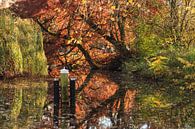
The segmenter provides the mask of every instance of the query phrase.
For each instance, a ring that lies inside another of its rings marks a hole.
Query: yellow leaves
[[[60,8],[55,8],[54,11],[59,13],[61,11]]]
[[[191,7],[187,6],[189,7],[184,8],[187,10],[191,10]]]
[[[187,89],[194,91],[195,91],[195,82],[190,83],[187,87]]]
[[[139,3],[135,2],[133,1],[135,0],[128,0],[127,6],[129,4],[135,6],[137,6],[139,9],[141,6]]]
[[[133,0],[128,0],[128,3],[132,4],[133,2]]]
[[[184,76],[184,79],[194,79],[195,78],[195,74],[188,74]]]
[[[82,37],[78,37],[80,38],[73,38],[69,39],[67,43],[70,44],[74,44],[74,43],[78,44],[82,44]]]
[[[195,12],[195,8],[192,8],[191,13],[194,14]]]
[[[173,43],[173,39],[171,38],[165,38],[165,42],[168,44],[172,44]]]
[[[77,40],[77,44],[82,44],[82,37],[79,37]]]
[[[140,8],[142,6],[139,4],[137,4],[137,7]]]
[[[184,67],[189,68],[190,67],[194,67],[195,65],[195,63],[192,63],[180,57],[178,57],[177,60],[181,62],[184,66]]]
[[[166,67],[166,61],[169,59],[167,57],[161,56],[156,56],[158,57],[154,57],[149,60],[147,60],[149,64],[150,69],[152,69],[153,70],[155,74],[161,74],[161,72],[163,72],[167,71],[168,67],[167,65]]]
[[[166,64],[165,63],[165,61],[169,59],[168,58],[163,56],[158,56],[148,59],[146,59],[149,64],[149,66],[154,67],[156,65]]]
[[[70,38],[72,39],[69,39],[67,43],[70,44],[73,42],[74,38]]]
[[[195,7],[189,6],[185,7],[185,10],[190,11],[192,14],[195,13]]]
[[[169,58],[162,56],[158,56],[159,59],[163,60],[167,60]]]
[[[111,17],[110,19],[111,21],[115,21],[115,18]]]
[[[82,0],[82,4],[86,4],[87,2],[87,0]]]
[[[163,108],[169,106],[168,104],[164,102],[164,100],[160,97],[162,96],[156,95],[152,96],[154,95],[148,95],[150,96],[146,96],[143,101],[144,101],[144,105],[146,106],[158,108],[156,107],[161,108]]]
[[[116,6],[112,5],[114,6],[111,6],[111,9],[114,10],[116,9]]]

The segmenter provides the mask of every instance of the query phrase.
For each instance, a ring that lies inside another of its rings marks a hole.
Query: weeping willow
[[[14,75],[28,73],[26,74],[35,75],[47,75],[47,61],[44,53],[43,44],[43,40],[42,33],[40,29],[33,21],[25,19],[21,19],[14,16],[13,16],[9,10],[0,10],[0,36],[1,34],[0,41],[0,73],[1,75],[4,71],[8,71]]]
[[[38,120],[36,121],[40,121],[43,114],[43,108],[46,101],[47,95],[47,89],[48,83],[46,82],[41,82],[35,83],[37,82],[33,82],[29,83],[30,87],[32,88],[28,89],[23,89],[23,101],[21,110],[20,115],[21,116],[23,117],[20,120],[21,125],[19,126],[22,128],[29,128],[30,125],[33,125],[34,119]]]
[[[1,88],[0,86],[0,101],[1,99],[0,105],[3,110],[1,111],[3,111],[0,115],[0,129],[28,129],[34,127],[37,123],[37,122],[41,121],[44,111],[44,106],[47,101],[48,85],[48,83],[44,81],[36,81],[22,80],[18,80],[13,82],[12,81],[11,88],[9,82],[7,83],[3,83]],[[2,102],[3,104],[4,102],[9,103],[11,104],[8,106],[2,106]]]
[[[30,73],[34,75],[41,73],[41,74],[46,75],[47,73],[47,64],[46,59],[43,48],[43,40],[42,33],[36,25],[32,25],[32,22],[27,22],[20,20],[23,24],[19,24],[17,28],[21,31],[19,40],[21,47],[21,51],[23,54],[23,71],[26,73]]]
[[[15,89],[15,94],[13,100],[12,106],[10,107],[12,107],[11,110],[11,118],[12,120],[16,120],[18,117],[19,116],[22,105],[22,89]]]
[[[10,16],[6,16],[7,12],[6,11],[2,11],[1,14],[2,15],[1,17],[0,36],[1,34],[0,41],[0,66],[1,64],[0,72],[2,72],[6,70],[12,71],[14,74],[19,73],[23,72],[22,71],[23,64],[21,63],[22,59],[22,54],[20,50],[20,44],[18,43],[16,33],[13,33],[13,30],[11,32],[11,28],[13,29],[13,22],[11,26],[9,26],[10,24],[11,23],[7,21],[10,19]]]

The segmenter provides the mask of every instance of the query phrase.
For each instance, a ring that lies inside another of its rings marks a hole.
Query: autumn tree
[[[195,18],[194,20],[195,14],[195,1],[193,0],[164,0],[164,4],[162,9],[160,9],[158,14],[154,17],[151,18],[153,19],[148,19],[144,21],[144,24],[149,25],[152,27],[151,33],[157,34],[159,38],[163,40],[163,44],[167,46],[172,45],[175,47],[182,48],[188,48],[194,44],[195,37],[194,32],[195,29],[193,24],[195,23]]]
[[[136,24],[135,21],[136,17],[141,14],[140,10],[144,11],[141,6],[150,7],[146,5],[151,1],[115,0],[94,0],[96,1],[88,0],[66,0],[68,1],[60,0],[53,1],[51,0],[33,1],[27,0],[17,2],[12,8],[19,16],[24,17],[31,17],[40,25],[42,29],[47,35],[55,37],[57,40],[53,42],[56,44],[60,43],[64,50],[61,50],[61,55],[66,55],[77,49],[82,53],[89,64],[92,68],[106,68],[116,66],[114,67],[120,66],[120,63],[126,59],[132,56],[132,43],[135,36],[132,31]],[[106,49],[106,53],[108,48],[112,51],[110,52],[115,55],[111,62],[107,62],[102,65],[102,63],[98,63],[93,57],[94,49],[99,49],[102,54],[103,49]],[[148,16],[152,13],[157,12],[154,8],[149,8]],[[65,59],[62,59],[62,62],[65,62]]]
[[[163,40],[162,42],[182,46],[189,46],[194,41],[193,28],[193,24],[194,4],[193,0],[156,0],[136,1],[130,0],[126,1],[122,0],[103,0],[105,1],[98,0],[94,1],[86,0],[71,0],[65,1],[61,0],[51,1],[52,0],[32,1],[27,0],[25,1],[19,1],[11,8],[20,16],[26,18],[33,18],[41,27],[45,33],[48,41],[53,37],[52,42],[62,48],[56,48],[56,50],[61,51],[58,53],[60,61],[65,65],[67,62],[67,56],[73,52],[78,54],[72,54],[75,55],[80,55],[76,60],[76,61],[84,57],[92,68],[108,67],[116,66],[126,59],[132,56],[133,51],[133,46],[140,37],[134,30],[138,26],[144,22],[144,24],[151,25],[151,30]],[[105,58],[111,57],[112,61],[107,60],[103,63],[97,58],[100,58],[97,53]],[[109,53],[106,57],[104,52]]]
[[[170,36],[171,42],[175,45],[187,48],[189,48],[191,44],[192,45],[195,40],[195,34],[194,36],[195,28],[193,24],[195,23],[195,1],[193,0],[168,0],[169,7],[170,11],[169,10],[170,18],[169,24]]]

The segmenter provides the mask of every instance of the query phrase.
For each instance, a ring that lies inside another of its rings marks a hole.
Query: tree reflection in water
[[[182,91],[177,87],[170,86],[169,84],[149,82],[136,78],[126,77],[127,80],[124,79],[123,75],[117,72],[110,73],[105,71],[92,71],[87,75],[83,72],[75,73],[71,73],[71,76],[77,76],[76,108],[75,119],[70,120],[70,113],[68,108],[60,110],[60,111],[66,110],[65,114],[60,114],[59,121],[60,127],[66,129],[71,127],[69,126],[76,126],[73,128],[84,129],[104,128],[129,129],[143,129],[147,128],[154,129],[190,129],[195,127],[195,108],[195,103],[194,101],[195,95],[193,91]],[[53,100],[53,84],[48,88],[46,82],[33,82],[31,83],[22,82],[14,84],[8,84],[8,86],[2,87],[0,89],[0,128],[4,129],[9,128],[9,129],[18,128],[46,129],[53,128],[52,124],[53,120],[52,114],[53,110],[53,104],[49,101]],[[17,85],[17,88],[12,86]]]
[[[43,107],[47,97],[47,82],[35,82],[19,81],[21,82],[6,83],[2,84],[0,90],[1,97],[0,98],[0,105],[1,109],[0,118],[0,128],[5,129],[10,128],[8,129],[29,128],[35,128],[39,125],[42,118],[43,112]]]
[[[123,128],[127,129],[132,128],[132,129],[157,128],[168,128],[172,129],[177,128],[191,128],[195,126],[194,116],[194,102],[189,100],[193,100],[194,94],[184,91],[183,93],[179,92],[178,88],[172,86],[172,89],[170,89],[171,86],[163,84],[158,84],[154,82],[149,82],[142,80],[136,80],[130,77],[128,81],[124,80],[121,74],[117,73],[108,73],[101,71],[94,71],[88,75],[84,81],[78,80],[79,83],[77,89],[77,98],[76,113],[77,123],[76,127],[81,129],[90,128],[102,128],[105,126],[118,129]],[[85,78],[80,75],[82,79]],[[176,107],[172,106],[176,104]]]
[[[94,127],[99,128],[103,128],[103,126],[110,126],[119,128],[121,126],[122,128],[123,124],[121,123],[127,123],[128,119],[130,118],[126,115],[130,113],[130,111],[133,106],[134,99],[136,91],[135,90],[131,90],[124,86],[119,85],[122,79],[119,73],[112,73],[112,76],[108,73],[101,71],[92,71],[86,77],[81,85],[77,87],[77,106],[76,111],[77,123],[76,127],[79,128],[90,128]],[[78,82],[82,82],[81,80],[78,80]]]

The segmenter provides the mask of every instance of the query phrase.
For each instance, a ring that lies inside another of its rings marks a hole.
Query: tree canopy
[[[52,42],[59,44],[64,48],[69,48],[70,51],[74,51],[76,47],[82,53],[92,68],[96,68],[100,66],[93,58],[92,56],[94,48],[101,51],[99,52],[112,50],[111,51],[112,54],[113,52],[116,58],[113,59],[122,59],[132,56],[133,50],[133,44],[136,37],[134,30],[137,24],[137,19],[139,16],[144,18],[149,17],[158,13],[158,7],[161,7],[164,3],[161,1],[136,1],[128,0],[130,1],[118,0],[103,0],[105,1],[97,0],[93,1],[89,0],[82,0],[52,1],[48,0],[40,1],[18,1],[12,8],[18,15],[25,18],[30,17],[34,19],[41,27],[43,31],[45,31],[47,35],[57,38],[58,39]],[[64,52],[65,56],[67,54]]]

